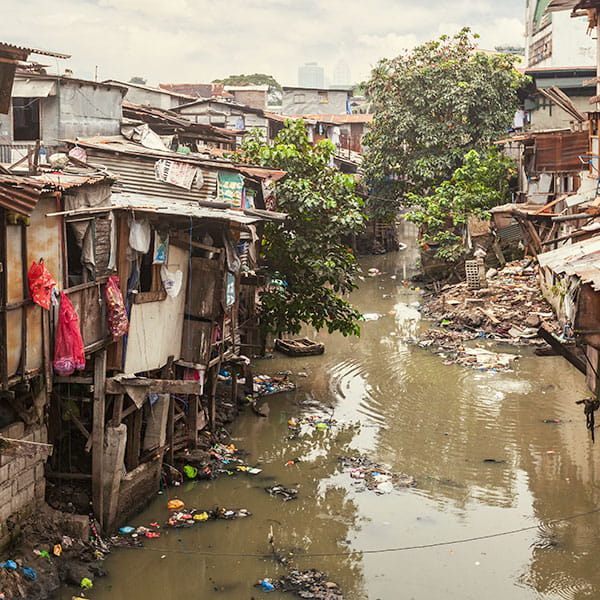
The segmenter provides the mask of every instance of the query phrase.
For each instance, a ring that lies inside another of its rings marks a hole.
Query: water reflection
[[[422,292],[404,284],[416,260],[415,247],[402,252],[363,260],[365,279],[352,298],[364,312],[382,315],[363,324],[360,340],[322,333],[318,336],[328,348],[324,356],[259,361],[258,370],[269,373],[286,370],[308,373],[295,393],[268,398],[268,418],[245,413],[232,428],[233,441],[264,469],[258,477],[241,476],[187,486],[180,494],[189,506],[246,507],[254,514],[249,520],[214,522],[179,532],[171,532],[146,544],[161,551],[116,551],[107,562],[110,578],[98,581],[90,596],[96,600],[179,600],[183,598],[262,598],[264,594],[251,586],[260,578],[282,573],[282,567],[270,558],[203,556],[196,551],[268,553],[267,534],[272,526],[278,550],[294,552],[299,568],[319,567],[341,585],[348,600],[405,598],[463,600],[468,599],[599,598],[600,580],[594,553],[600,533],[600,517],[596,514],[555,524],[543,524],[553,519],[595,509],[598,505],[598,450],[589,443],[580,409],[573,402],[586,394],[583,377],[559,357],[540,358],[523,349],[512,373],[479,372],[456,365],[444,366],[442,358],[406,342],[423,328],[418,308],[423,300]],[[338,463],[339,456],[358,452],[418,479],[418,487],[380,496],[356,486]],[[288,418],[324,414],[351,426],[290,436]],[[297,501],[285,502],[267,495],[263,488],[276,482],[300,489]],[[166,516],[164,495],[133,523],[143,524]],[[455,539],[453,544],[388,553],[343,553],[434,544]],[[462,539],[519,529],[521,533],[461,543]],[[381,272],[376,278],[365,275],[372,266]],[[64,589],[59,598],[70,598],[73,591]],[[337,555],[309,558],[311,553]],[[289,467],[288,460],[301,459]],[[272,592],[271,598],[286,597]]]

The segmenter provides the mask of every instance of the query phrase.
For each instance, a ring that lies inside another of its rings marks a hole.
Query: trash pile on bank
[[[102,566],[104,557],[109,551],[108,544],[98,535],[95,523],[91,522],[89,532],[84,532],[83,526],[71,523],[68,516],[45,508],[36,512],[20,526],[19,546],[12,548],[0,563],[0,593],[8,600],[26,599],[31,600],[44,599],[53,595],[63,582],[85,589],[91,588],[96,577],[106,575]],[[77,537],[76,532],[83,537]]]
[[[232,476],[241,473],[246,473],[252,475],[256,475],[263,471],[255,466],[248,465],[241,457],[241,452],[232,444],[228,445],[221,443],[216,443],[207,450],[196,450],[189,453],[184,457],[184,465],[182,470],[187,479],[214,479],[222,475]]]
[[[468,348],[465,343],[474,340],[488,340],[516,345],[546,345],[537,334],[540,325],[545,324],[559,335],[560,330],[551,308],[542,296],[538,283],[536,269],[528,259],[508,263],[502,270],[489,269],[487,276],[487,287],[475,290],[469,288],[465,282],[445,286],[421,308],[423,316],[434,321],[434,327],[411,341],[424,348],[428,348],[445,358],[444,364],[460,364],[483,370],[508,370],[517,355],[494,352],[482,347]]]
[[[329,580],[326,574],[316,569],[310,569],[306,570],[293,570],[279,579],[263,579],[255,585],[268,592],[277,590],[283,592],[292,592],[301,598],[320,600],[343,600],[343,596],[338,584]]]
[[[354,457],[343,456],[338,459],[342,466],[349,469],[350,477],[355,480],[355,484],[360,488],[358,491],[370,490],[380,494],[390,493],[397,489],[413,487],[417,484],[412,476],[402,473],[393,472],[386,466],[372,461],[364,455]]]

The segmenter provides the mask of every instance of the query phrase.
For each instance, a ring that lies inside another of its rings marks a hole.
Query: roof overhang
[[[187,201],[173,201],[162,198],[139,194],[125,193],[112,193],[110,205],[94,208],[86,207],[69,211],[49,213],[45,216],[73,216],[100,213],[115,210],[133,211],[153,215],[157,215],[205,220],[232,222],[244,225],[248,225],[263,221],[282,221],[288,216],[283,213],[270,213],[269,211],[241,210],[226,208],[214,208]]]
[[[12,97],[21,98],[43,98],[56,95],[57,88],[56,81],[52,79],[28,79],[16,78],[13,85]]]

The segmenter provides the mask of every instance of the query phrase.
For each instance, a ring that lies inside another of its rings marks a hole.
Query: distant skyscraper
[[[337,86],[347,86],[351,85],[351,75],[349,66],[347,62],[343,59],[339,60],[334,69],[333,76],[333,84]]]
[[[325,87],[324,82],[324,69],[315,62],[308,62],[298,68],[298,83],[299,87],[323,89]]]

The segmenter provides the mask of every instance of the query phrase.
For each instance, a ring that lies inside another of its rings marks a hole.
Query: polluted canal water
[[[600,513],[563,519],[597,509],[600,489],[594,475],[600,471],[599,452],[588,439],[582,412],[573,402],[587,395],[584,378],[561,357],[536,357],[529,347],[516,350],[521,356],[509,372],[480,371],[443,363],[443,358],[406,342],[428,325],[420,318],[421,291],[402,283],[411,273],[417,254],[409,235],[405,251],[362,259],[364,280],[351,299],[371,319],[363,323],[360,339],[306,331],[326,344],[325,355],[302,358],[276,357],[257,361],[256,373],[292,372],[299,389],[264,399],[264,419],[246,409],[230,427],[233,444],[247,452],[247,462],[263,470],[255,475],[244,473],[210,482],[189,482],[167,492],[195,509],[247,509],[252,515],[244,519],[208,521],[187,529],[163,529],[161,538],[144,540],[144,548],[116,548],[104,563],[109,575],[96,581],[85,597],[95,600],[154,600],[294,598],[293,593],[268,592],[254,585],[264,578],[277,579],[288,571],[271,556],[270,532],[276,552],[291,555],[291,568],[323,570],[349,600],[456,599],[600,598],[600,577],[595,552],[600,534]],[[338,458],[362,456],[416,482],[414,486],[373,489],[380,482],[360,479],[361,472]],[[130,524],[136,526],[167,521],[167,493],[162,493]],[[288,423],[316,416],[337,422],[331,426],[290,428]],[[298,490],[298,498],[288,501],[264,490],[277,484]],[[56,600],[70,600],[79,590],[63,587]],[[378,269],[378,275],[368,276],[368,269]]]

